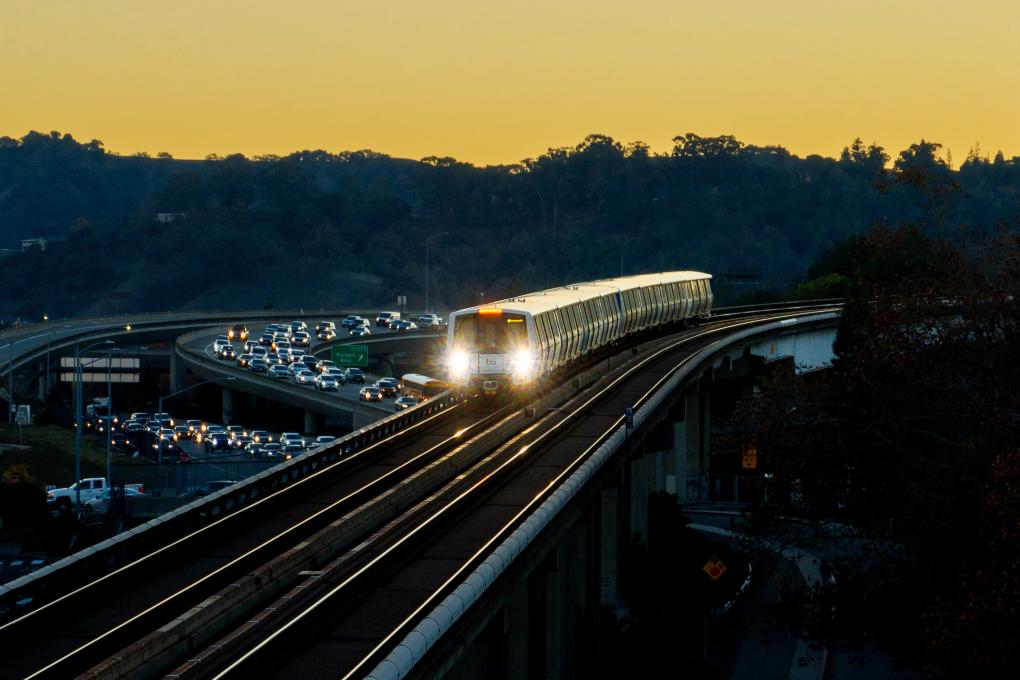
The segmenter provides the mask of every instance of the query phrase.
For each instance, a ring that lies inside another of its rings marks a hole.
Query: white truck
[[[105,478],[95,477],[83,479],[69,487],[53,489],[47,493],[47,501],[51,506],[67,504],[74,506],[78,501],[78,490],[80,485],[80,501],[83,505],[89,501],[99,497],[111,487]],[[124,488],[130,488],[140,492],[144,491],[142,484],[126,484]]]

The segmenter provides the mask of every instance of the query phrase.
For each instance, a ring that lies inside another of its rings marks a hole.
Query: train
[[[445,359],[447,380],[453,388],[488,395],[513,393],[532,388],[552,373],[634,335],[669,326],[691,325],[710,314],[713,300],[710,274],[694,271],[673,271],[604,279],[567,285],[459,310],[449,315]]]

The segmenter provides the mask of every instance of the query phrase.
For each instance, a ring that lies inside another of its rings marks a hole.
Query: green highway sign
[[[366,367],[368,363],[368,346],[363,344],[350,344],[346,345],[336,345],[331,348],[331,358],[337,365],[349,367]]]

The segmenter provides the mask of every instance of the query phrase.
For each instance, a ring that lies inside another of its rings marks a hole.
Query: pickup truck
[[[79,483],[73,484],[68,487],[53,489],[47,493],[47,504],[56,505],[68,504],[72,506],[77,502],[78,488],[80,483],[80,495],[81,503],[84,504],[103,495],[110,487],[106,478],[83,478]],[[127,484],[124,488],[130,488],[140,493],[144,491],[142,484]]]

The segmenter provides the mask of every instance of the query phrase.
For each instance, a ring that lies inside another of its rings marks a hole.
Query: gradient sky
[[[690,131],[704,135],[733,134],[746,143],[783,145],[798,155],[835,155],[857,135],[894,153],[923,137],[946,145],[958,166],[976,140],[987,153],[1020,154],[1020,2],[981,0],[723,0],[695,2],[687,0],[511,0],[0,0],[0,135],[20,137],[30,129],[69,132],[83,142],[95,137],[120,154],[167,151],[180,158],[200,158],[209,153],[282,154],[309,147],[334,151],[368,148],[402,157],[448,155],[478,164],[515,162],[601,131],[625,142],[641,139],[657,151],[669,150],[672,136]]]

